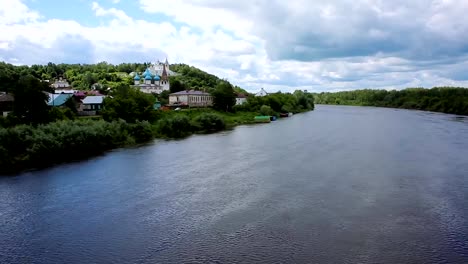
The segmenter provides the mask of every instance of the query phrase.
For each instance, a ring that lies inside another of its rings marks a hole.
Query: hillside
[[[184,64],[172,64],[170,67],[173,71],[178,73],[180,75],[171,77],[172,81],[176,80],[181,82],[186,88],[200,90],[212,91],[215,87],[220,81],[225,81],[214,75],[201,70],[195,67]],[[234,92],[240,93],[247,94],[248,92],[238,86],[234,86]]]
[[[106,62],[102,62],[95,64],[60,64],[48,63],[47,65],[15,66],[11,64],[0,62],[0,91],[8,91],[11,84],[16,82],[20,76],[31,75],[40,80],[47,80],[52,81],[60,77],[65,78],[73,88],[81,90],[89,90],[94,83],[99,83],[101,89],[109,88],[114,88],[121,84],[133,84],[133,79],[130,75],[131,72],[143,72],[150,64],[149,62],[141,63],[124,63],[116,65],[110,64]],[[171,83],[175,81],[179,82],[183,85],[183,89],[192,89],[212,91],[219,81],[223,81],[219,77],[201,70],[195,67],[184,64],[172,64],[169,68],[180,75],[171,77]],[[239,93],[248,93],[239,87],[234,87],[234,90]]]

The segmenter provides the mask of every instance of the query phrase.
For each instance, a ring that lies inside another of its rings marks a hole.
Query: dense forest
[[[436,87],[431,89],[417,88],[410,88],[398,91],[376,90],[367,89],[363,90],[347,91],[331,93],[322,93],[314,94],[316,104],[323,104],[349,105],[366,106],[372,106],[398,108],[422,110],[463,115],[468,115],[468,89],[456,87]]]

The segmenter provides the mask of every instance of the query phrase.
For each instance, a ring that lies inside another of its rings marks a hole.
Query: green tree
[[[170,92],[173,93],[174,93],[185,90],[186,88],[184,84],[175,77],[171,77],[170,80]]]
[[[275,113],[273,109],[269,106],[265,105],[262,105],[260,109],[260,114],[266,116],[271,116],[275,115]]]
[[[225,81],[220,81],[222,82],[219,82],[215,89],[212,93],[213,99],[213,108],[222,111],[231,112],[236,102],[235,94],[232,86],[229,82]]]
[[[122,84],[113,91],[110,96],[104,100],[104,108],[102,111],[103,118],[108,121],[122,119],[130,123],[134,123],[137,121],[154,121],[156,114],[154,110],[155,97],[140,91],[127,85]]]
[[[158,95],[158,100],[160,101],[161,105],[165,105],[169,103],[169,94],[170,92],[166,90],[162,92],[160,92],[162,93]]]
[[[23,123],[32,124],[44,123],[48,121],[48,117],[49,109],[47,104],[48,96],[45,92],[51,92],[51,89],[47,83],[42,82],[30,75],[20,77],[16,86],[13,91],[15,98],[13,114],[22,120]]]

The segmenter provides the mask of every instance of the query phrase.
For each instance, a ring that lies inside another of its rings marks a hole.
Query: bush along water
[[[143,142],[153,138],[153,133],[151,126],[148,122],[137,122],[133,124],[129,124],[122,120],[110,122],[99,120],[87,120],[69,121],[60,121],[34,127],[29,125],[20,125],[8,128],[0,128],[0,173],[8,173],[13,172],[27,168],[34,168],[45,167],[56,163],[89,157],[117,147]]]
[[[194,119],[192,123],[192,127],[197,131],[204,132],[213,132],[220,131],[226,128],[226,126],[225,122],[221,116],[217,114],[211,113],[202,113],[202,114],[198,116]]]

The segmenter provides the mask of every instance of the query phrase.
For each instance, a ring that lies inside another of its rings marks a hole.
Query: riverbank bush
[[[226,128],[226,126],[225,122],[221,116],[217,114],[213,113],[202,113],[202,114],[198,116],[194,119],[192,123],[192,127],[197,131],[207,132],[211,132],[220,131]]]
[[[150,124],[147,122],[142,122],[134,124],[129,124],[122,120],[112,122],[88,120],[79,120],[73,121],[69,120],[40,125],[36,127],[27,125],[20,125],[9,128],[0,128],[0,173],[5,173],[17,171],[26,168],[34,168],[47,166],[57,163],[76,159],[80,159],[99,154],[105,151],[121,146],[129,145],[150,140],[153,136]]]
[[[193,132],[191,127],[190,120],[187,116],[181,115],[176,115],[172,117],[167,117],[162,119],[158,121],[157,126],[157,134],[163,137],[178,138],[183,137],[189,135]]]
[[[118,147],[131,145],[146,142],[156,137],[163,138],[180,138],[188,136],[194,133],[210,133],[243,124],[254,124],[254,117],[259,113],[237,111],[236,113],[220,112],[210,109],[189,109],[178,111],[157,111],[158,122],[152,123],[145,121],[137,121],[133,123],[129,123],[121,119],[110,122],[101,119],[79,118],[75,120],[67,120],[38,125],[19,125],[0,129],[0,174],[12,173],[31,168],[40,168],[63,162],[88,158]]]

